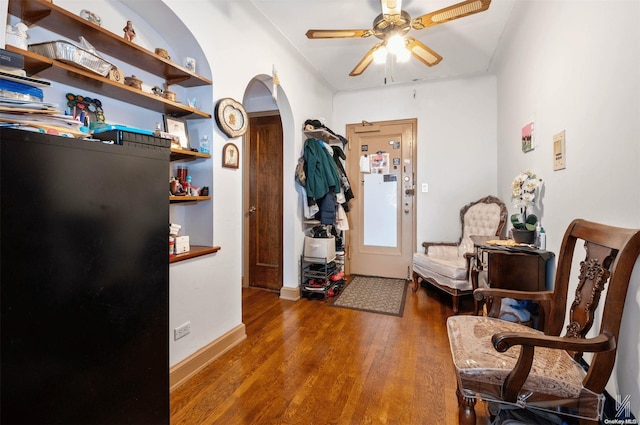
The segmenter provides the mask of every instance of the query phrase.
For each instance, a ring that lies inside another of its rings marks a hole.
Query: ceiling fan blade
[[[422,29],[440,24],[487,10],[490,6],[491,0],[467,0],[451,6],[423,15],[412,20],[411,25],[412,28],[417,30]]]
[[[436,65],[442,60],[441,56],[416,39],[411,38],[407,38],[406,43],[406,48],[410,51],[412,55],[426,65],[430,67]]]
[[[371,30],[347,29],[343,30],[325,30],[311,29],[306,32],[307,38],[312,39],[342,38],[362,38],[371,36],[374,32]]]
[[[397,16],[401,14],[402,4],[402,0],[381,0],[382,11],[383,17],[392,16]]]
[[[378,43],[369,50],[366,54],[348,75],[353,76],[358,76],[364,72],[366,68],[370,65],[374,58],[373,54],[379,47],[383,45],[383,43]]]

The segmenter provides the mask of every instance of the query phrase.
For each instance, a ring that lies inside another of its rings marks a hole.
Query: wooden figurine
[[[131,21],[127,21],[126,25],[123,29],[124,33],[124,38],[128,41],[133,42],[134,38],[135,38],[136,34]]]

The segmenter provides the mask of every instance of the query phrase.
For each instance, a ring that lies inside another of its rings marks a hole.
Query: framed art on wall
[[[228,168],[239,168],[239,154],[238,149],[236,145],[232,143],[228,143],[223,146],[222,159],[223,161],[222,166]]]
[[[248,119],[246,111],[242,104],[230,98],[223,98],[216,104],[215,113],[215,119],[220,129],[229,137],[238,137],[243,135],[247,131],[248,125]]]
[[[182,119],[169,116],[163,115],[164,124],[166,132],[179,138],[181,148],[187,150],[190,148],[189,145],[188,133],[186,121]]]
[[[522,129],[521,144],[522,148],[522,152],[529,152],[535,148],[534,139],[534,123],[529,121]]]

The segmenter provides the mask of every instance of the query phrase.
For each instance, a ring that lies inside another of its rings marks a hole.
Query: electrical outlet
[[[190,332],[190,321],[174,329],[174,341],[179,339],[189,334]]]

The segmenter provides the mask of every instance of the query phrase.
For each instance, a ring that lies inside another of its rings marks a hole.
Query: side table
[[[475,249],[475,260],[471,270],[471,277],[473,289],[481,287],[490,287],[523,291],[534,292],[545,291],[547,287],[547,262],[554,257],[554,253],[527,246],[512,246],[489,245],[485,242],[493,238],[471,236]],[[474,299],[474,313],[478,314],[480,306]]]

